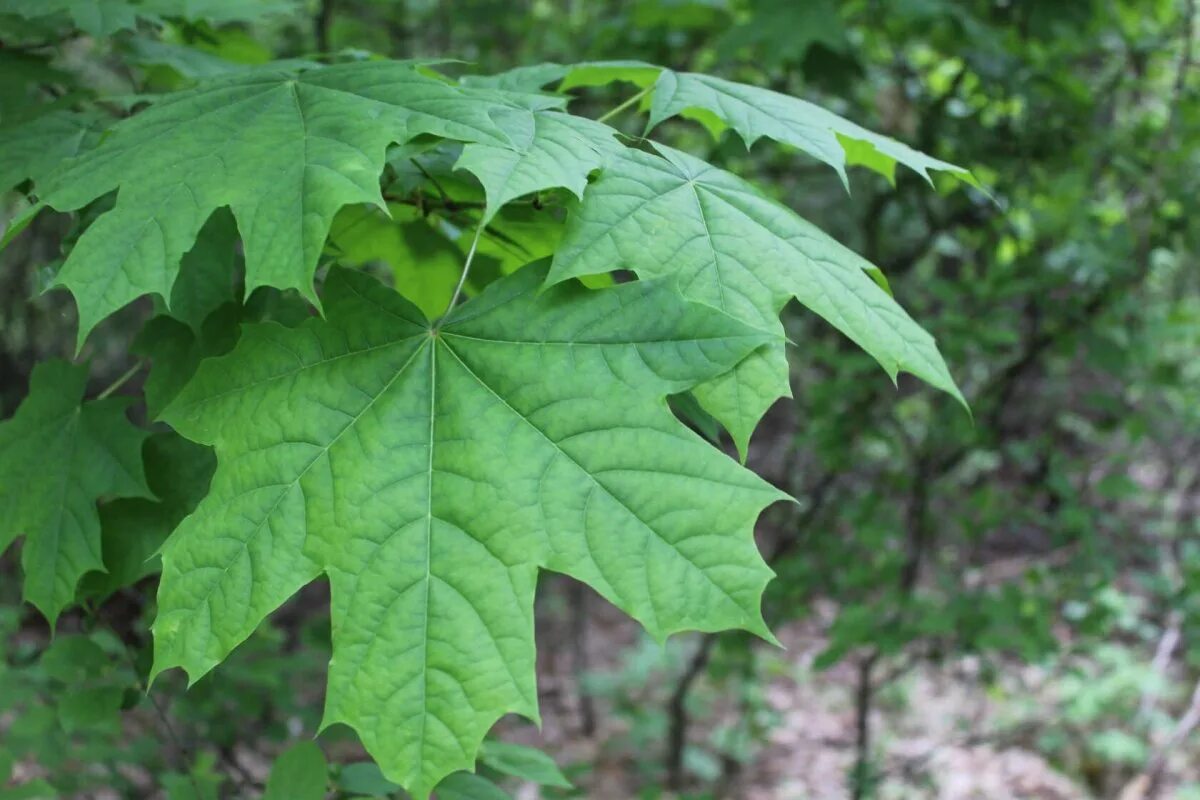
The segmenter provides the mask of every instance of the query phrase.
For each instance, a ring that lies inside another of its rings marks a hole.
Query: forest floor
[[[976,659],[961,658],[938,665],[920,662],[877,691],[871,714],[874,762],[879,777],[875,800],[1128,800],[1142,797],[1129,784],[1138,767],[1082,764],[1070,741],[1077,734],[1058,718],[1063,706],[1061,674],[1042,668],[1014,666],[986,682]],[[543,726],[540,736],[526,724],[513,727],[511,734],[548,749],[563,764],[592,763],[593,769],[574,777],[593,800],[623,800],[650,795],[638,794],[645,786],[660,784],[671,688],[697,641],[683,636],[666,650],[644,640],[637,625],[593,595],[589,600],[590,634],[586,643],[588,667],[604,677],[595,713],[597,729],[591,737],[582,734],[577,652],[567,645],[572,631],[566,614],[546,614],[558,620],[539,620],[540,654]],[[828,670],[814,671],[811,664],[827,643],[823,634],[834,609],[825,607],[803,622],[776,631],[785,647],[768,671],[775,676],[766,687],[759,715],[769,719],[765,740],[739,766],[728,759],[687,760],[710,770],[708,786],[719,785],[718,793],[682,793],[680,797],[722,800],[845,800],[856,751],[856,662],[848,658]],[[695,751],[713,750],[733,701],[724,689],[701,679],[695,686],[689,739]],[[1177,757],[1160,800],[1175,798],[1178,785],[1200,778],[1200,749]],[[1048,735],[1060,754],[1095,785],[1069,777],[1042,751]],[[531,786],[519,800],[537,800],[536,790]],[[621,688],[606,698],[603,686]]]

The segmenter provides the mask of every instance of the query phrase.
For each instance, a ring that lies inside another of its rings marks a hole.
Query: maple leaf
[[[80,583],[80,595],[101,599],[160,570],[156,552],[177,525],[206,494],[216,462],[211,449],[191,442],[170,431],[149,435],[142,446],[148,486],[158,499],[152,500],[141,497],[123,498],[104,503],[99,508],[104,572],[89,572]]]
[[[193,21],[202,20],[216,24],[252,21],[268,15],[292,12],[298,9],[295,0],[135,0],[140,12],[149,18],[156,20],[162,17],[180,18]]]
[[[432,228],[418,208],[389,204],[387,214],[372,206],[354,206],[344,209],[335,219],[330,235],[330,248],[339,263],[346,266],[359,266],[379,262],[387,265],[392,272],[394,285],[403,289],[403,294],[428,315],[437,315],[446,309],[458,281],[463,259],[462,253],[454,244]]]
[[[470,74],[460,77],[462,85],[528,92],[535,92],[552,83],[561,81],[568,71],[563,65],[551,62],[545,62],[540,64],[524,65],[502,72],[490,75],[476,75]]]
[[[59,361],[38,363],[32,375],[30,392],[12,418],[0,424],[0,528],[0,553],[20,535],[26,536],[22,552],[25,599],[37,607],[53,626],[61,610],[73,601],[78,580],[88,571],[104,569],[101,551],[101,530],[95,502],[101,497],[153,497],[145,481],[140,448],[146,433],[132,425],[126,417],[127,398],[110,398],[83,403],[88,368]]]
[[[64,160],[90,149],[99,140],[104,120],[95,114],[56,110],[0,127],[0,191],[7,191],[27,178],[38,184]]]
[[[193,246],[181,259],[180,269],[169,299],[160,305],[161,311],[186,324],[194,331],[199,332],[207,318],[218,308],[236,300],[235,287],[238,262],[237,253],[237,229],[235,221],[227,209],[222,208],[213,213],[201,229]]]
[[[567,228],[555,256],[548,282],[618,269],[632,269],[644,277],[675,275],[686,297],[712,305],[768,334],[772,342],[739,364],[733,371],[695,388],[694,393],[705,409],[725,425],[744,454],[751,431],[772,402],[789,393],[785,343],[779,312],[792,297],[816,312],[874,357],[893,378],[903,369],[963,400],[932,339],[869,274],[877,268],[797,215],[764,196],[738,177],[666,146],[655,145],[660,155],[630,150],[609,163],[568,218]]]
[[[641,108],[649,112],[647,132],[670,117],[681,116],[703,124],[715,138],[731,127],[749,147],[762,137],[793,146],[833,167],[846,183],[846,165],[862,165],[887,177],[893,184],[896,164],[904,164],[932,183],[930,171],[943,171],[977,188],[982,188],[968,170],[922,153],[897,140],[869,130],[814,103],[762,88],[699,73],[679,72],[648,63],[628,60],[588,62],[566,65],[548,63],[515,69],[490,78],[491,85],[531,91],[557,82],[559,91],[626,81],[642,88]]]
[[[475,174],[484,186],[487,202],[483,222],[489,221],[504,204],[518,197],[545,189],[563,187],[580,197],[586,187],[588,174],[601,167],[608,159],[625,149],[614,140],[615,130],[594,121],[564,113],[544,113],[531,116],[511,113],[500,119],[514,145],[509,148],[486,144],[467,144],[456,166]]]
[[[924,154],[895,139],[868,130],[813,103],[763,88],[734,82],[708,75],[664,70],[656,82],[650,107],[649,128],[673,116],[688,116],[702,122],[716,137],[726,126],[735,130],[748,147],[764,137],[799,148],[834,168],[847,186],[846,163],[857,163],[878,172],[894,182],[895,164],[902,164],[915,171],[932,184],[931,170],[946,172],[974,186],[979,186],[968,170]],[[858,145],[848,147],[847,140]]]
[[[9,14],[32,19],[67,13],[78,28],[93,36],[106,36],[116,31],[135,27],[138,15],[136,7],[128,0],[0,0],[0,14]]]
[[[504,712],[538,716],[534,674],[533,598],[538,569],[552,569],[586,582],[661,638],[679,630],[741,628],[769,637],[758,606],[770,572],[753,544],[752,527],[762,508],[784,496],[684,427],[670,412],[664,398],[730,369],[767,337],[712,307],[685,301],[669,281],[639,281],[593,292],[572,281],[541,292],[547,266],[534,264],[498,281],[434,326],[407,300],[363,274],[334,269],[323,288],[327,316],[290,329],[271,324],[247,327],[231,354],[207,361],[162,416],[184,436],[216,447],[219,462],[210,493],[164,545],[153,672],[181,665],[194,681],[218,663],[285,599],[323,572],[331,582],[334,637],[324,724],[351,724],[388,777],[423,798],[448,773],[472,767],[482,736]]]
[[[514,131],[536,130],[535,114],[548,112],[563,101],[547,97],[457,86],[426,74],[421,65],[404,62],[361,62],[311,70],[267,68],[218,78],[190,90],[167,95],[142,112],[113,126],[100,146],[65,164],[48,179],[42,198],[49,207],[72,211],[111,191],[118,190],[116,205],[86,230],[58,273],[56,284],[72,291],[80,310],[79,342],[105,316],[145,293],[169,299],[182,259],[211,213],[224,206],[231,208],[245,246],[247,294],[262,285],[296,289],[316,304],[312,278],[334,215],[344,205],[363,203],[384,207],[378,183],[388,145],[424,134],[525,152],[530,142],[510,138]]]
[[[177,17],[190,20],[204,20],[215,23],[222,23],[253,20],[265,15],[293,10],[294,5],[280,0],[0,0],[0,14],[10,14],[31,19],[43,18],[57,14],[67,14],[78,28],[95,37],[108,36],[118,31],[135,28],[139,19],[160,23],[163,17]]]

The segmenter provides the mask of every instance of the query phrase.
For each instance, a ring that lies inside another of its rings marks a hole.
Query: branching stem
[[[434,176],[415,158],[408,159],[417,169],[433,186],[437,192],[445,209],[452,211],[456,210],[460,206],[451,200],[442,186]]]

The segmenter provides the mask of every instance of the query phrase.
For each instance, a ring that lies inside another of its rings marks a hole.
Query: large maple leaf
[[[775,400],[789,392],[784,335],[777,315],[792,297],[824,318],[875,358],[893,378],[903,369],[963,400],[933,340],[871,276],[874,266],[788,209],[767,198],[740,178],[679,151],[657,144],[659,155],[631,150],[611,160],[571,214],[550,273],[550,282],[627,267],[646,277],[675,274],[686,297],[715,306],[771,335],[771,344],[740,363],[736,369],[696,388],[701,405],[728,428],[743,451],[760,417]]]
[[[333,645],[324,723],[351,724],[389,777],[423,797],[451,771],[472,767],[482,735],[505,712],[535,717],[533,598],[538,569],[551,569],[585,581],[660,637],[685,629],[743,628],[769,637],[758,606],[770,572],[755,548],[751,529],[762,507],[784,496],[704,441],[672,416],[664,398],[727,371],[769,337],[709,306],[685,301],[670,281],[643,281],[591,292],[573,281],[541,292],[546,267],[533,265],[499,281],[434,325],[404,299],[363,274],[334,269],[324,287],[327,316],[290,329],[270,324],[248,327],[232,353],[205,362],[163,415],[184,436],[216,446],[218,465],[210,494],[165,545],[155,636],[155,672],[181,665],[194,680],[216,665],[275,608],[306,583],[325,572],[332,587]]]
[[[649,113],[648,130],[675,116],[696,120],[717,137],[730,128],[749,146],[764,137],[797,148],[834,168],[845,183],[847,165],[861,165],[879,173],[894,183],[897,163],[906,166],[932,183],[931,172],[942,172],[981,189],[969,170],[933,157],[892,138],[867,129],[814,103],[767,89],[699,73],[680,72],[637,60],[586,62],[569,65],[548,63],[517,68],[499,75],[464,79],[469,85],[484,85],[513,90],[532,91],[557,82],[559,91],[618,82],[630,82],[642,88],[641,108]]]
[[[450,85],[412,62],[368,62],[311,70],[268,68],[215,79],[193,89],[165,96],[146,110],[115,125],[97,148],[67,162],[47,178],[41,190],[46,205],[61,210],[74,210],[116,189],[116,205],[86,230],[58,273],[56,284],[72,291],[80,310],[79,343],[98,321],[144,293],[170,298],[182,258],[213,211],[227,205],[233,212],[245,249],[247,294],[262,285],[296,289],[315,303],[312,278],[335,214],[345,205],[364,202],[384,208],[379,183],[387,146],[426,134],[479,145],[465,154],[464,170],[478,169],[497,204],[513,194],[564,182],[578,189],[599,158],[590,146],[575,163],[540,181],[530,171],[545,165],[564,144],[584,142],[582,131],[599,143],[598,126],[584,122],[558,124],[560,98]]]
[[[163,17],[177,17],[194,21],[204,20],[216,23],[254,20],[262,16],[292,10],[293,6],[285,0],[0,0],[0,14],[11,14],[31,19],[37,19],[65,13],[77,27],[94,37],[109,36],[118,31],[135,28],[139,20],[161,22]]]

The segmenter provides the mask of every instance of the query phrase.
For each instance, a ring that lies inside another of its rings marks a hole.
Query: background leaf
[[[325,797],[328,780],[328,765],[321,749],[315,742],[305,741],[294,745],[275,759],[262,800],[321,800]]]

